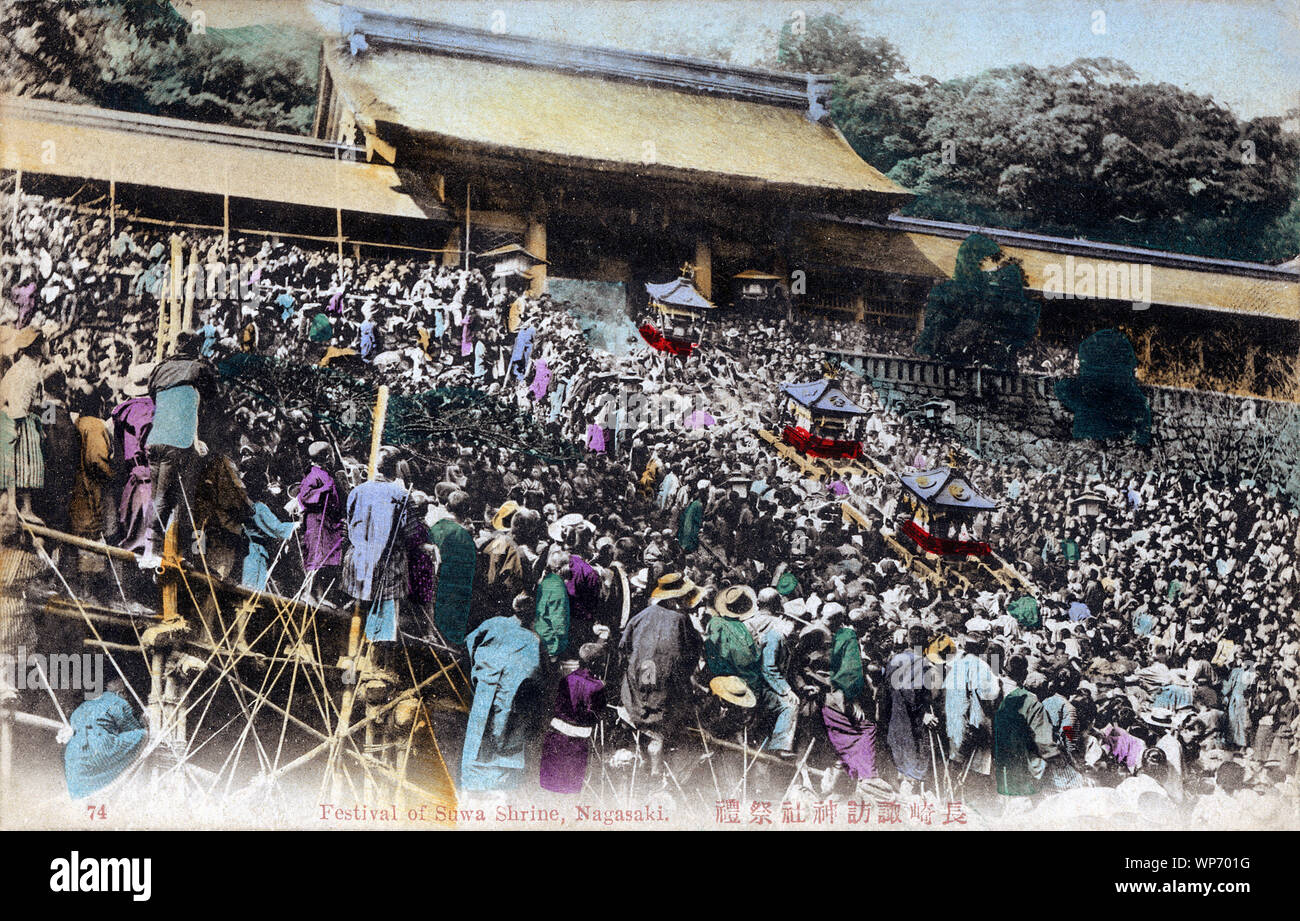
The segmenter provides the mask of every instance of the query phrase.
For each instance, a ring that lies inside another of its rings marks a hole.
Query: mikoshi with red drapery
[[[688,265],[684,267],[682,276],[663,284],[646,283],[645,287],[650,301],[649,305],[655,320],[643,322],[638,328],[644,340],[655,349],[683,358],[688,357],[698,349],[703,335],[706,317],[717,308],[694,285],[692,268]]]
[[[901,530],[925,552],[943,556],[986,556],[993,552],[991,545],[981,537],[986,516],[997,508],[998,504],[981,493],[955,466],[942,466],[898,477],[904,488],[904,496],[912,506],[912,515],[903,522]]]
[[[782,393],[786,398],[782,408],[783,440],[805,455],[833,459],[854,459],[862,456],[862,443],[857,437],[858,421],[869,412],[846,395],[836,380],[829,377],[801,383],[790,383],[782,386]]]

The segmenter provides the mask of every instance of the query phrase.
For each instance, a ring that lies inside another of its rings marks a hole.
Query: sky
[[[782,24],[795,16],[835,12],[872,34],[885,36],[899,48],[913,73],[945,79],[1012,64],[1063,65],[1079,57],[1113,57],[1128,63],[1146,81],[1167,82],[1196,93],[1210,95],[1243,118],[1280,114],[1300,106],[1300,0],[859,0],[855,2],[812,2],[808,0],[415,0],[358,0],[358,6],[489,29],[591,45],[724,58],[739,64],[761,63],[773,50]],[[271,21],[303,23],[303,2],[326,28],[338,20],[335,0],[198,0],[174,5],[205,8],[209,23],[217,27]]]

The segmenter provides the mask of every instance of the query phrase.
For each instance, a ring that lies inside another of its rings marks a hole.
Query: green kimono
[[[832,640],[830,657],[831,679],[832,685],[843,693],[846,702],[851,701],[860,696],[865,686],[865,681],[858,636],[851,627],[842,627],[835,634]]]
[[[679,518],[677,534],[677,540],[682,550],[688,553],[693,552],[699,548],[699,537],[702,525],[704,510],[703,503],[699,500],[694,500],[684,508]]]
[[[737,620],[714,614],[707,623],[704,640],[704,654],[709,670],[715,677],[740,676],[756,693],[761,687],[761,655],[758,645],[750,631]]]
[[[328,316],[323,313],[316,313],[309,322],[308,337],[311,342],[318,343],[328,343],[333,336],[333,326]]]
[[[537,592],[536,617],[533,630],[541,639],[543,648],[552,657],[560,656],[567,651],[569,643],[570,617],[570,605],[569,596],[563,579],[557,573],[549,573],[542,579]]]
[[[1061,549],[1066,561],[1071,562],[1079,561],[1080,556],[1080,547],[1076,541],[1064,538],[1061,542]]]
[[[1031,596],[1023,596],[1008,604],[1007,611],[1021,626],[1028,628],[1038,627],[1040,620],[1039,605],[1036,599]]]
[[[434,602],[434,622],[446,641],[454,646],[463,646],[468,626],[476,563],[476,550],[472,535],[462,526],[452,519],[440,519],[429,529],[430,541],[438,547],[440,559]]]
[[[1040,702],[1034,694],[1018,687],[1005,697],[995,713],[993,724],[993,760],[999,794],[1018,797],[1038,793],[1046,767],[1046,759],[1057,755],[1050,722]]]

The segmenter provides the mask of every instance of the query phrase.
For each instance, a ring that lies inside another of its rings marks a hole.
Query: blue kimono
[[[281,307],[281,320],[286,322],[293,316],[294,312],[295,301],[292,295],[287,292],[284,292],[275,298],[275,304]]]
[[[473,351],[474,366],[473,367],[473,376],[476,378],[482,378],[487,374],[486,357],[486,345],[480,340],[475,345]]]
[[[376,336],[376,323],[372,320],[366,320],[361,323],[359,330],[359,353],[362,360],[368,362],[372,360],[376,350],[377,341]]]
[[[510,365],[514,376],[521,379],[526,377],[531,357],[535,332],[532,326],[519,331],[516,337],[512,351]]]
[[[924,780],[929,772],[931,755],[926,731],[921,718],[929,709],[935,684],[933,666],[922,656],[910,649],[895,654],[888,663],[885,676],[887,688],[884,698],[884,716],[887,727],[886,739],[896,767],[902,776],[915,780]]]
[[[408,563],[407,549],[402,539],[408,500],[407,490],[394,482],[367,481],[354,488],[348,496],[346,522],[349,547],[343,562],[341,579],[344,590],[357,600],[369,602],[365,634],[372,642],[394,642],[398,639],[397,600],[407,597]]]
[[[525,771],[525,745],[540,726],[540,717],[550,712],[542,707],[540,697],[543,656],[540,638],[512,615],[489,618],[466,638],[474,696],[467,724],[462,756],[460,784],[464,790],[511,789],[517,787]]]
[[[147,739],[147,731],[126,700],[112,692],[106,692],[97,698],[84,702],[73,711],[70,718],[73,735],[65,750],[65,777],[69,793],[74,800],[86,797],[108,786],[134,761]]]
[[[1225,741],[1228,745],[1238,748],[1244,748],[1248,743],[1247,734],[1250,727],[1250,720],[1246,698],[1246,690],[1253,676],[1245,668],[1235,667],[1223,682],[1222,690],[1227,712],[1227,718],[1225,726]]]
[[[296,522],[282,522],[263,502],[256,502],[250,519],[244,526],[243,531],[249,542],[247,555],[244,560],[241,585],[259,591],[265,590],[269,574],[269,564],[274,544],[288,539],[296,527]]]

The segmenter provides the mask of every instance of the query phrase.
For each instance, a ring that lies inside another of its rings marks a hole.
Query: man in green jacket
[[[1038,793],[1047,767],[1047,761],[1060,755],[1053,738],[1050,722],[1038,698],[1022,686],[1028,674],[1028,664],[1023,656],[1016,655],[1008,658],[1003,675],[1015,683],[1015,688],[1005,695],[994,716],[993,727],[993,760],[999,794],[1011,796],[1028,796]]]

